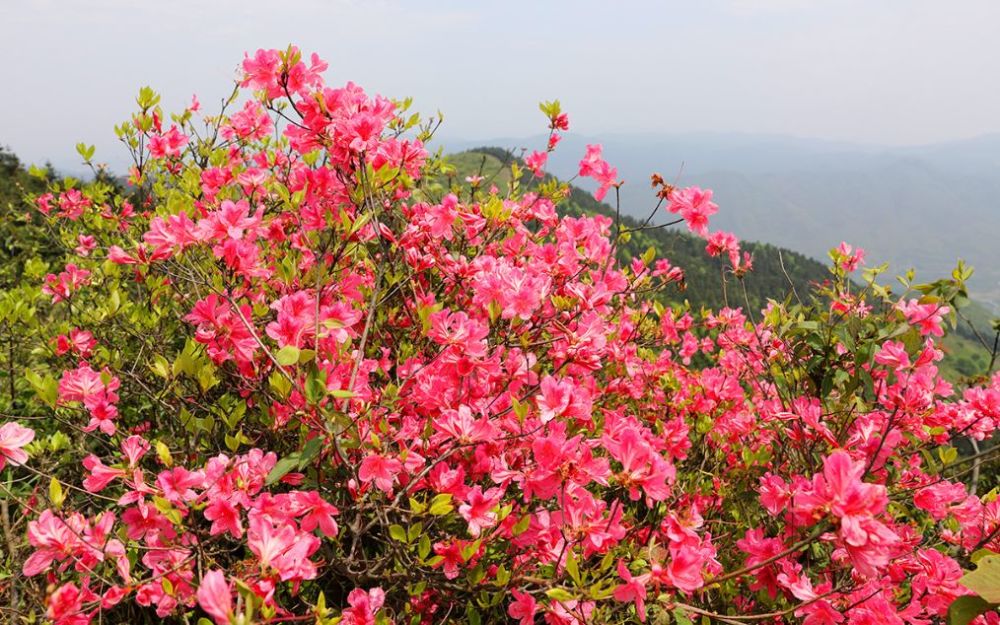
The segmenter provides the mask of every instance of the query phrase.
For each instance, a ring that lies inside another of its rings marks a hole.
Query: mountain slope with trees
[[[626,261],[653,248],[657,258],[668,258],[674,266],[684,268],[685,288],[668,294],[666,303],[681,304],[685,301],[695,308],[716,309],[723,306],[744,307],[756,314],[772,299],[779,301],[808,295],[812,287],[829,279],[828,265],[804,254],[768,243],[749,241],[741,241],[742,248],[752,254],[754,269],[741,281],[724,276],[724,260],[706,255],[704,240],[678,229],[657,227],[632,233],[630,239],[621,246],[621,258]],[[989,364],[989,344],[994,335],[991,326],[991,315],[985,307],[973,301],[962,312],[963,317],[942,343],[948,355],[942,366],[949,378],[982,374]],[[483,185],[494,184],[501,188],[511,181],[511,164],[523,168],[523,162],[512,151],[497,147],[478,147],[446,156],[451,169],[442,175],[441,181],[454,192],[467,192],[469,176],[483,176]],[[619,220],[623,229],[632,230],[642,226],[642,220],[595,199],[591,192],[571,184],[567,201],[558,207],[569,215],[599,214]],[[522,175],[521,184],[535,185],[554,180],[553,176],[547,175],[541,180]],[[632,184],[631,198],[640,195],[639,184]],[[833,247],[839,242],[831,239],[828,247]],[[655,199],[650,191],[646,196]]]

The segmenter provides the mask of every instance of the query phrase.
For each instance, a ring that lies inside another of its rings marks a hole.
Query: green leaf
[[[513,536],[517,536],[525,532],[529,528],[531,519],[531,515],[525,515],[516,523],[512,529]]]
[[[573,600],[574,596],[568,591],[561,588],[551,588],[544,593],[551,599],[562,602]]]
[[[496,571],[495,581],[498,586],[506,586],[511,579],[511,575],[509,571],[501,564]]]
[[[49,490],[49,498],[54,507],[58,509],[62,507],[62,504],[65,499],[65,494],[60,482],[54,477],[50,479]]]
[[[399,542],[406,542],[407,535],[405,529],[401,526],[397,524],[394,524],[389,527],[389,533],[391,537],[395,540]]]
[[[984,600],[991,603],[1000,603],[1000,556],[994,555],[987,555],[979,559],[976,570],[968,573],[961,578],[960,583],[976,593]]]
[[[58,383],[53,377],[49,376],[43,378],[33,370],[27,369],[24,376],[35,390],[39,398],[43,400],[50,408],[55,408],[58,396]]]
[[[307,441],[299,455],[297,467],[300,471],[310,464],[318,455],[322,448],[323,444],[323,437],[317,436]]]
[[[451,512],[455,508],[451,504],[452,494],[444,493],[435,496],[432,500],[430,505],[429,512],[435,516],[442,516]]]
[[[672,613],[677,624],[680,625],[693,625],[692,621],[685,611],[682,608],[678,607],[673,610]]]
[[[167,445],[158,439],[154,444],[154,448],[158,459],[162,464],[168,467],[172,466],[173,462],[171,453]]]
[[[292,387],[291,382],[283,375],[279,371],[275,370],[271,374],[268,379],[270,387],[282,398],[287,397]]]
[[[940,447],[937,451],[939,457],[943,465],[947,466],[956,460],[958,455],[958,450],[954,447],[949,446],[947,447]]]
[[[467,622],[470,625],[481,625],[481,616],[478,610],[474,606],[470,601],[466,607],[466,612]]]
[[[326,372],[322,370],[312,367],[307,375],[304,389],[306,398],[310,404],[317,404],[327,395],[326,378]]]
[[[956,598],[951,604],[948,609],[947,616],[947,621],[948,625],[966,625],[978,616],[990,610],[993,606],[979,596],[967,595]]]
[[[577,585],[581,586],[582,584],[576,559],[572,550],[567,551],[566,565],[566,569],[570,576]]]
[[[292,345],[286,345],[278,351],[275,357],[278,363],[282,366],[289,366],[297,363],[301,354],[300,349]]]
[[[418,557],[422,560],[426,558],[429,554],[431,549],[431,542],[428,534],[423,534],[420,539],[418,545]]]
[[[164,356],[158,354],[154,356],[153,362],[149,366],[152,371],[159,376],[165,379],[170,378],[171,366]]]
[[[292,470],[297,467],[300,461],[300,454],[296,452],[277,461],[275,465],[269,473],[265,481],[266,485],[271,485],[277,482]]]
[[[410,543],[414,542],[421,534],[423,530],[423,523],[418,522],[409,527],[407,534],[407,542]]]
[[[480,539],[466,545],[460,550],[460,554],[463,560],[467,562],[478,552],[481,543]]]
[[[95,146],[91,145],[89,146],[84,143],[78,143],[76,147],[77,152],[85,162],[91,161],[94,155],[95,151]]]

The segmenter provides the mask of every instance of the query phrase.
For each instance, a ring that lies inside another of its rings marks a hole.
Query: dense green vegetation
[[[38,215],[25,200],[28,195],[44,192],[47,180],[56,176],[50,166],[31,176],[17,156],[8,149],[0,146],[0,288],[7,289],[16,287],[25,276],[26,260],[34,257],[51,258],[56,254],[53,246],[45,244],[45,235]]]

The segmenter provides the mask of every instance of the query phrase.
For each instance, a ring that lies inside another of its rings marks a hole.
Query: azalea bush
[[[862,272],[863,252],[845,244],[833,250],[829,281],[761,309],[694,310],[680,303],[684,274],[667,259],[621,253],[633,232],[605,216],[559,216],[568,185],[543,176],[545,162],[570,124],[557,102],[542,104],[550,141],[515,164],[507,183],[472,174],[461,186],[447,187],[448,162],[425,147],[439,121],[410,114],[409,103],[369,95],[358,85],[327,86],[324,61],[291,48],[247,55],[241,81],[221,112],[203,112],[197,101],[168,118],[152,89],[141,90],[135,115],[115,130],[135,161],[125,188],[100,175],[93,182],[60,181],[34,200],[34,215],[60,254],[30,265],[23,285],[5,292],[0,311],[18,355],[0,434],[7,570],[0,580],[1,613],[15,622],[94,623],[496,623],[872,623],[999,622],[990,577],[1000,538],[993,439],[1000,419],[1000,374],[957,389],[938,376],[936,340],[954,320],[969,272],[895,292],[878,282],[881,267]],[[712,192],[673,186],[654,175],[650,217],[663,212],[705,239],[706,253],[725,259],[732,302],[753,268],[734,235],[711,229]],[[581,157],[579,175],[596,181],[598,198],[613,198],[622,181],[595,144]],[[78,146],[88,164],[94,149]]]

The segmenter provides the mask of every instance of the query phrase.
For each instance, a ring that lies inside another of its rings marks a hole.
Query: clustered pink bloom
[[[22,449],[35,438],[34,430],[22,426],[15,422],[11,421],[0,426],[0,470],[7,464],[18,465],[24,464],[28,459],[28,454]]]
[[[64,371],[58,387],[60,403],[82,403],[90,415],[90,421],[83,431],[92,431],[98,428],[107,435],[114,434],[116,428],[114,422],[118,413],[116,405],[119,399],[117,392],[120,386],[120,380],[107,371],[97,372],[87,364],[83,364],[75,369]]]
[[[68,353],[72,353],[83,359],[89,358],[97,344],[96,340],[91,332],[77,328],[73,328],[68,335],[59,335],[56,339],[56,355],[62,355]]]
[[[542,177],[544,173],[544,169],[548,156],[547,152],[534,151],[526,156],[524,160],[525,164],[533,173],[535,177]]]
[[[610,165],[602,158],[602,145],[586,145],[586,156],[579,162],[579,176],[593,178],[599,185],[599,189],[593,194],[598,201],[603,200],[610,188],[618,184],[617,169]]]
[[[57,303],[63,300],[69,299],[73,293],[88,282],[91,272],[72,263],[66,265],[65,270],[56,275],[51,273],[45,277],[45,283],[42,288],[42,292],[51,296],[53,303]]]
[[[860,248],[855,248],[843,241],[836,250],[838,257],[838,264],[843,270],[849,273],[856,271],[859,266],[864,263],[865,254],[865,250]]]
[[[1000,502],[943,477],[919,452],[961,436],[986,441],[1000,426],[1000,373],[962,392],[940,378],[938,344],[948,306],[912,299],[885,306],[838,283],[818,310],[832,319],[907,321],[908,338],[880,337],[858,355],[832,331],[821,347],[795,342],[788,305],[771,301],[761,315],[731,307],[700,312],[645,297],[684,282],[684,272],[666,259],[632,258],[623,263],[610,216],[560,216],[555,199],[541,190],[504,193],[475,174],[464,191],[427,192],[420,177],[434,157],[406,131],[405,104],[369,94],[354,83],[331,87],[322,79],[327,63],[291,47],[246,55],[240,85],[253,92],[232,115],[204,120],[214,132],[196,135],[187,114],[165,131],[158,107],[136,116],[129,128],[146,148],[131,176],[169,188],[168,196],[134,206],[71,190],[39,196],[35,206],[54,227],[68,229],[79,259],[45,278],[42,290],[69,320],[44,336],[57,416],[88,434],[75,448],[78,477],[64,500],[26,511],[29,551],[21,572],[50,586],[43,609],[55,625],[89,625],[123,602],[142,606],[162,619],[208,617],[217,625],[244,622],[251,612],[265,619],[361,625],[469,620],[482,608],[491,618],[552,625],[660,620],[724,598],[734,612],[765,621],[845,625],[936,622],[965,593],[959,561],[977,549],[1000,550]],[[717,207],[709,189],[663,187],[666,207],[741,277],[752,265],[734,234],[708,228]],[[12,421],[0,425],[0,467],[24,472],[35,431]],[[596,180],[598,200],[621,182],[597,145],[588,145],[578,175]],[[548,145],[524,158],[527,169],[539,177],[569,118],[550,106]],[[170,344],[115,333],[126,317],[155,321]],[[864,253],[844,244],[832,253],[839,278],[861,266]],[[102,303],[113,280],[129,300],[97,319],[79,313]],[[837,372],[830,392],[802,364],[824,358]],[[132,339],[156,354],[128,352]]]
[[[942,325],[943,317],[950,312],[950,307],[936,303],[920,303],[916,298],[907,301],[901,300],[898,304],[898,308],[906,317],[908,323],[917,327],[922,335],[943,336],[944,332]]]

